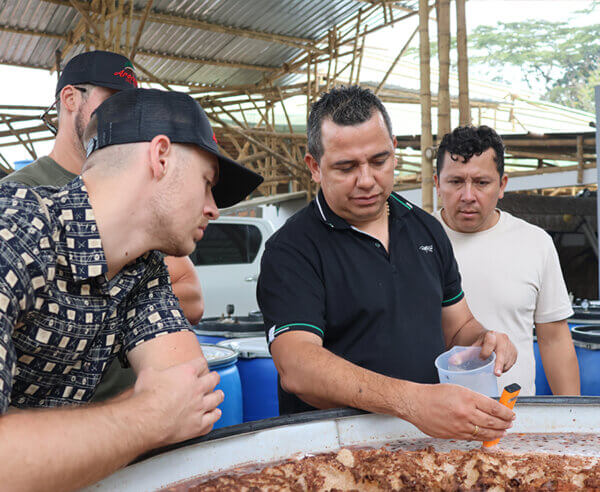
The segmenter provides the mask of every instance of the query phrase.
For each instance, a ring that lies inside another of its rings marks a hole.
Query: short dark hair
[[[371,118],[375,110],[379,111],[383,117],[391,139],[393,137],[391,120],[381,100],[372,92],[368,89],[364,89],[358,86],[341,86],[321,95],[320,99],[312,105],[307,126],[308,151],[318,163],[324,152],[322,141],[321,129],[323,120],[329,117],[336,125],[353,126],[363,123]]]
[[[504,173],[504,153],[505,147],[501,138],[494,129],[484,125],[478,127],[470,126],[460,126],[444,136],[438,148],[437,155],[437,174],[439,176],[443,168],[445,153],[448,152],[452,160],[458,160],[458,156],[462,156],[467,163],[474,155],[480,155],[491,147],[495,152],[495,156],[496,168],[501,178]]]

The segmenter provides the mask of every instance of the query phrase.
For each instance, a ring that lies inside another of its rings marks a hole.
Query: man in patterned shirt
[[[137,87],[137,81],[131,63],[125,56],[107,51],[92,51],[82,53],[74,57],[65,65],[57,84],[55,93],[59,122],[57,129],[46,117],[45,122],[56,135],[53,149],[48,156],[43,156],[27,166],[6,176],[1,182],[18,182],[30,186],[64,186],[80,174],[85,158],[85,149],[83,143],[83,132],[89,121],[91,113],[107,98],[119,91]],[[201,287],[192,262],[189,257],[169,257],[164,258],[170,275],[173,290],[187,319],[194,325],[200,321],[204,310]],[[135,373],[129,368],[123,368],[116,359],[107,370],[91,401],[103,401],[132,386],[135,381]]]
[[[178,257],[189,254],[202,237],[208,221],[219,216],[217,207],[229,206],[246,197],[263,178],[220,155],[206,115],[194,100],[182,93],[137,89],[119,92],[98,107],[90,125],[93,131],[82,175],[62,188],[28,188],[11,182],[0,186],[0,416],[0,475],[5,489],[74,489],[95,482],[150,449],[207,433],[221,414],[216,407],[223,399],[222,391],[213,391],[218,381],[217,373],[209,373],[201,349],[173,294],[161,252]],[[139,376],[133,390],[103,404],[59,409],[49,407],[78,404],[88,401],[105,368],[115,356],[129,362]]]

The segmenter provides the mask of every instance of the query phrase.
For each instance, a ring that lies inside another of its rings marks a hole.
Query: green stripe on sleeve
[[[303,326],[312,328],[320,332],[323,337],[324,333],[322,329],[316,326],[310,324],[302,323],[291,323],[280,327],[275,330],[274,334],[276,335],[283,330],[290,327],[295,326]]]
[[[461,290],[458,294],[450,299],[444,300],[443,299],[442,304],[445,304],[453,301],[460,297],[462,294],[463,296],[463,290]]]

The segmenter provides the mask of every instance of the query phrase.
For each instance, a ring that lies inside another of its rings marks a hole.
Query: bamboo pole
[[[327,65],[326,88],[326,92],[328,92],[330,88],[330,80],[329,80],[331,72],[333,55],[334,53],[334,49],[335,25],[328,33],[328,61]]]
[[[362,66],[363,58],[365,47],[365,42],[366,36],[362,36],[361,46],[359,52],[359,58],[357,68],[357,72],[355,82],[356,85],[359,85],[360,81],[360,74]],[[368,28],[368,26],[365,26],[365,32]]]
[[[122,39],[123,30],[124,12],[124,1],[120,0],[118,4],[118,8],[117,27],[116,34],[114,42],[114,51],[117,52],[119,51]]]
[[[467,39],[466,28],[466,0],[456,0],[457,28],[458,73],[459,85],[459,122],[461,126],[467,125],[471,124],[471,120],[469,98],[468,69]]]
[[[9,123],[3,115],[0,119],[5,123],[8,128],[10,133],[17,138],[17,139],[28,152],[35,161],[37,159],[37,155],[34,148],[32,143],[28,134],[25,135],[25,139],[21,138],[20,133],[16,132],[12,125]],[[27,145],[29,142],[30,146]]]
[[[125,46],[130,48],[132,47],[131,34],[131,30],[134,8],[134,0],[130,0],[129,3],[129,13],[127,17],[126,30],[125,42]]]
[[[583,140],[583,136],[579,135],[576,140],[576,144],[577,150],[576,150],[578,166],[577,181],[578,185],[583,183],[584,163],[584,159],[583,152],[584,154]]]
[[[357,59],[357,55],[358,43],[360,35],[360,26],[362,13],[362,9],[359,9],[357,22],[356,26],[356,30],[353,47],[352,54],[352,63],[350,75],[349,80],[351,85],[352,84],[355,67],[355,64]]]
[[[433,144],[431,122],[430,52],[429,29],[428,30],[429,16],[429,8],[427,0],[419,0],[419,25],[420,47],[420,88],[421,110],[421,164],[422,168],[421,172],[422,180],[422,208],[429,212],[433,212],[433,170],[432,161],[429,155]]]
[[[395,68],[398,62],[404,54],[408,48],[413,39],[419,30],[419,26],[413,31],[413,32],[405,44],[402,48],[397,56],[375,90],[375,94],[378,95],[382,89],[389,76]]]
[[[450,57],[450,0],[437,0],[436,5],[437,15],[438,37],[439,78],[437,112],[438,110],[437,140],[439,144],[443,136],[451,131],[451,107],[449,87]]]
[[[308,117],[310,112],[312,95],[311,97],[311,58],[309,55],[307,63],[307,75],[306,106],[306,121],[308,121]]]
[[[132,46],[129,58],[133,63],[139,43],[151,8],[154,0],[147,0],[147,4],[144,11],[143,16],[138,27],[135,39]]]

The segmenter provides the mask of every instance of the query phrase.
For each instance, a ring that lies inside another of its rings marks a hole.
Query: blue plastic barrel
[[[14,161],[14,167],[15,171],[17,171],[23,168],[29,164],[33,162],[33,161],[29,159],[30,160],[22,160]]]
[[[261,313],[249,313],[249,316],[215,317],[204,319],[193,328],[196,335],[200,343],[216,344],[227,339],[255,337],[264,334],[264,323]]]
[[[567,321],[571,330],[576,326],[600,324],[600,309],[597,305],[597,301],[587,301],[587,300],[578,305],[573,305],[574,314]]]
[[[279,412],[277,377],[277,371],[270,355],[265,337],[260,337],[231,339],[221,342],[217,345],[228,347],[238,352],[238,367],[242,384],[244,415],[242,419],[246,422],[278,416]]]
[[[581,391],[581,395],[587,395],[596,396],[600,395],[600,324],[592,325],[578,326],[573,328],[572,333],[573,341],[579,364]]]
[[[242,386],[241,385],[240,376],[236,365],[238,358],[237,354],[234,350],[224,347],[208,344],[202,344],[201,347],[208,364],[210,370],[219,373],[220,377],[220,382],[216,388],[223,390],[225,397],[223,402],[219,407],[222,412],[221,418],[215,423],[214,428],[218,428],[242,423],[243,417]]]

